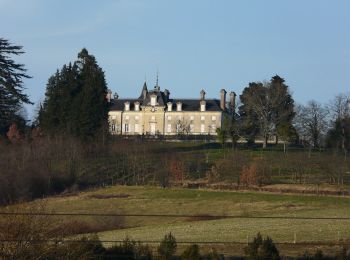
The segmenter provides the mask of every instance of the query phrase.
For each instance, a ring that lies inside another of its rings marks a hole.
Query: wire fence
[[[198,218],[217,219],[222,218],[245,219],[270,219],[293,220],[338,220],[345,221],[350,220],[350,217],[313,217],[291,216],[251,216],[229,215],[222,215],[198,214],[194,215],[184,214],[130,214],[108,213],[63,213],[65,212],[60,213],[40,212],[0,212],[0,216],[9,216],[13,215],[24,216],[77,216],[108,217],[149,217],[172,218]]]

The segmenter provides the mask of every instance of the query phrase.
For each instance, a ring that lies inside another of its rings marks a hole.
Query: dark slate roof
[[[141,104],[141,100],[137,99],[111,99],[111,103],[110,108],[111,111],[120,111],[124,110],[124,103],[128,101],[130,102],[130,110],[134,110],[134,102],[139,101]]]
[[[167,97],[163,91],[160,91],[160,86],[155,86],[154,89],[149,91],[145,82],[144,84],[141,93],[140,97],[137,99],[111,99],[111,103],[110,110],[113,111],[120,111],[124,110],[124,103],[128,101],[130,102],[130,110],[134,110],[134,102],[138,101],[142,106],[150,105],[151,98],[149,97],[153,94],[157,95],[157,101],[158,105],[166,107],[168,102],[172,102],[173,106],[173,111],[176,110],[176,102],[182,102],[182,111],[200,111],[200,99],[171,99],[167,100]],[[220,101],[216,99],[206,99],[206,111],[221,111],[220,105]],[[147,90],[147,94],[145,99],[143,99],[143,90]]]
[[[110,110],[113,111],[120,111],[124,110],[124,103],[128,101],[130,102],[130,110],[134,110],[134,102],[139,101],[141,106],[142,105],[148,104],[150,101],[149,97],[145,99],[145,103],[142,99],[116,99],[118,100],[112,99],[111,101],[111,105]],[[200,109],[200,100],[198,99],[170,99],[169,102],[172,102],[173,106],[173,111],[176,110],[176,103],[178,102],[182,102],[182,111],[199,111]],[[204,101],[206,101],[206,111],[221,111],[220,105],[220,101],[216,99],[209,99]],[[164,104],[163,99],[162,97],[160,103],[158,99],[158,102],[160,106],[162,106],[166,107],[166,101]]]
[[[200,109],[200,99],[172,99],[169,101],[173,103],[173,108],[176,109],[176,104],[177,102],[181,102],[182,104],[182,110],[185,111],[199,111]],[[206,99],[206,111],[221,111],[220,105],[220,101],[216,99]]]

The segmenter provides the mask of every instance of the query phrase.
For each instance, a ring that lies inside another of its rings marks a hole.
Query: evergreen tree
[[[107,88],[104,73],[95,60],[94,56],[90,55],[85,48],[78,55],[78,59],[74,64],[64,65],[61,70],[56,72],[56,74],[49,78],[47,85],[45,101],[39,112],[38,119],[40,125],[44,131],[50,134],[62,133],[65,134],[71,134],[86,139],[94,137],[101,132],[107,122],[108,106],[106,99]]]
[[[10,125],[15,122],[20,125],[24,123],[24,119],[20,116],[19,112],[21,108],[23,103],[31,104],[27,95],[23,93],[24,88],[23,85],[23,78],[30,78],[27,74],[23,64],[19,64],[14,61],[11,57],[11,55],[19,55],[24,53],[21,46],[12,45],[7,39],[0,38],[0,135],[4,135],[7,131]]]
[[[81,90],[78,97],[80,108],[78,119],[79,125],[79,136],[86,138],[95,136],[98,132],[103,130],[107,121],[108,109],[108,105],[106,100],[107,86],[105,79],[104,73],[100,67],[98,66],[94,56],[88,54],[88,51],[84,48],[78,55],[78,59],[77,63],[79,70],[79,79],[81,83]]]

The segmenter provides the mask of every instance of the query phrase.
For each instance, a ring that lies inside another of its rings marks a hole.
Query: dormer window
[[[126,102],[124,103],[125,105],[125,111],[130,111],[130,102]]]
[[[180,111],[182,111],[182,103],[180,102],[175,103],[177,104],[177,109],[178,113]]]
[[[135,111],[140,111],[140,103],[139,102],[135,102],[134,105],[135,107]]]
[[[152,96],[151,94],[151,106],[156,106],[156,100],[157,96],[153,94]]]
[[[206,112],[206,101],[202,100],[200,103],[200,111],[204,112],[205,110]]]
[[[167,111],[170,112],[172,111],[172,104],[173,103],[169,102],[167,104]]]

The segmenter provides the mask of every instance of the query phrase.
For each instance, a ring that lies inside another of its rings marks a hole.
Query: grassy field
[[[286,195],[266,193],[179,189],[164,189],[156,187],[142,186],[115,186],[82,193],[74,196],[44,199],[47,210],[62,213],[113,213],[136,214],[167,214],[241,216],[246,217],[252,216],[311,217],[350,217],[350,197],[344,197],[295,195]],[[179,242],[228,242],[232,241],[241,242],[246,242],[254,237],[257,232],[271,236],[277,243],[290,242],[336,242],[340,240],[350,240],[350,220],[312,220],[225,218],[216,219],[176,217],[172,218],[150,217],[127,217],[119,220],[124,228],[110,230],[104,226],[105,231],[97,233],[101,240],[121,240],[127,237],[137,240],[150,241],[160,241],[165,233],[172,232]],[[93,225],[110,222],[112,217],[99,217],[86,216],[82,217],[66,217],[66,221],[75,220]],[[242,244],[238,247],[240,251],[232,245],[221,249],[228,253],[237,253],[242,252]],[[294,247],[284,251],[290,254]]]

